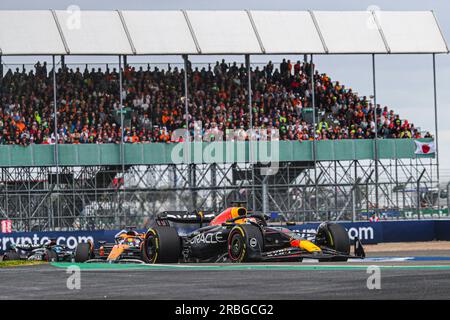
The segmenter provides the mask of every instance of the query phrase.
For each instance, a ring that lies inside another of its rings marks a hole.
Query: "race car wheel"
[[[3,257],[3,261],[5,261],[10,260],[8,261],[15,260],[20,260],[20,255],[16,252],[13,251],[5,253]]]
[[[316,237],[316,241],[319,246],[323,246],[334,250],[342,254],[346,255],[350,255],[350,239],[346,230],[341,224],[329,223],[324,223],[319,226]],[[342,257],[336,257],[331,259],[333,261],[346,261],[349,259]],[[330,261],[330,259],[327,260]]]
[[[56,253],[52,250],[47,249],[44,255],[44,261],[52,262],[56,262],[58,257]]]
[[[252,225],[243,225],[235,225],[230,232],[228,238],[228,255],[229,259],[233,262],[245,262],[256,261],[261,259],[261,254],[263,246],[263,236],[261,230],[258,226]]]
[[[154,227],[156,228],[151,228],[147,231],[142,249],[142,257],[144,262],[152,264],[157,263],[177,263],[179,259],[181,251],[180,239],[175,228],[169,227]]]
[[[92,251],[92,247],[90,243],[79,243],[76,248],[74,258],[75,262],[80,263],[81,263],[85,262],[91,258]]]

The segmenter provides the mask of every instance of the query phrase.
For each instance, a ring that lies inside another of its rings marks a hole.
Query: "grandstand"
[[[53,64],[37,62],[31,70],[2,68],[0,96],[0,215],[13,220],[17,230],[110,228],[133,224],[144,227],[155,213],[165,210],[218,210],[235,200],[245,201],[251,210],[291,220],[366,219],[369,212],[406,211],[413,209],[418,215],[439,205],[439,164],[435,154],[415,154],[415,141],[437,144],[437,130],[422,131],[389,107],[376,102],[375,54],[431,54],[449,53],[433,12],[290,12],[242,11],[82,11],[82,26],[76,27],[66,11],[0,11],[0,56],[33,55],[51,55]],[[360,96],[316,67],[312,57],[317,54],[372,54],[374,91],[372,96]],[[161,68],[128,65],[127,55],[183,55],[184,66]],[[81,68],[65,64],[65,55],[118,55],[119,67]],[[188,55],[245,54],[245,64],[222,60],[213,65],[192,65]],[[272,175],[263,174],[264,163],[260,153],[254,151],[266,139],[276,151],[277,172]],[[211,143],[219,143],[224,154],[230,154],[228,147],[217,140],[220,132],[224,133],[235,151],[230,159],[219,161],[203,156]],[[281,54],[281,62],[252,67],[251,54]],[[183,162],[175,163],[173,155],[178,145],[184,145]],[[304,31],[279,37],[280,31],[296,29]],[[288,61],[283,55],[299,55],[298,61]],[[195,145],[196,135],[203,137],[199,150]],[[16,26],[19,15],[28,22]],[[415,21],[420,28],[409,26],[408,21]],[[187,128],[187,134],[176,134],[178,130]],[[55,62],[57,56],[61,59],[59,68]]]
[[[294,64],[284,59],[279,68],[270,63],[262,68],[251,69],[253,121],[251,125],[246,98],[248,83],[247,69],[234,63],[217,62],[214,67],[189,69],[188,74],[192,80],[187,90],[194,93],[189,112],[189,129],[192,137],[196,121],[203,125],[200,134],[206,139],[218,132],[234,131],[233,139],[250,140],[246,132],[252,127],[256,132],[254,139],[259,140],[259,129],[277,129],[280,133],[278,139],[303,141],[312,140],[375,139],[374,111],[376,112],[378,132],[381,138],[391,139],[402,138],[431,138],[430,132],[423,135],[416,127],[387,107],[376,106],[366,97],[359,97],[337,81],[333,83],[329,76],[316,70],[314,82],[319,125],[313,130],[310,113],[311,107],[311,66],[298,61]],[[119,86],[119,76],[116,69],[104,71],[85,68],[82,73],[78,67],[74,70],[65,65],[56,72],[57,85],[59,92],[57,100],[58,123],[55,129],[52,102],[53,94],[51,70],[38,62],[31,72],[8,69],[3,78],[2,103],[4,107],[0,114],[1,124],[0,143],[27,146],[31,144],[54,144],[58,139],[58,144],[121,143],[120,103],[118,94]],[[185,127],[183,97],[184,73],[176,68],[167,71],[156,68],[152,70],[137,69],[127,65],[124,71],[124,143],[178,142],[179,137],[172,136],[174,131]]]

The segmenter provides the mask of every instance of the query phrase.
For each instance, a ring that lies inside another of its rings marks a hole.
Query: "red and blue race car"
[[[317,259],[321,261],[346,261],[350,258],[365,258],[365,252],[359,239],[355,239],[354,254],[351,254],[351,242],[347,232],[342,225],[329,222],[323,222],[313,234],[300,234],[283,227],[272,226],[268,224],[268,217],[257,214],[248,214],[246,207],[232,207],[226,209],[218,215],[206,215],[199,210],[191,213],[183,212],[165,212],[156,218],[156,225],[146,232],[142,246],[142,260],[147,263],[208,262],[223,262],[228,261],[237,262],[282,261],[301,261],[305,258]],[[187,232],[180,232],[190,227],[194,230]]]

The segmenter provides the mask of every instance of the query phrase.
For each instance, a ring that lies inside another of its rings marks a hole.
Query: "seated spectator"
[[[265,139],[297,140],[301,141],[312,140],[373,139],[376,131],[378,138],[421,138],[421,134],[412,123],[403,119],[387,106],[373,105],[365,96],[359,97],[350,89],[338,82],[333,82],[329,76],[316,70],[314,80],[316,114],[319,120],[314,128],[306,112],[312,105],[310,64],[283,60],[278,70],[271,61],[264,67],[251,69],[252,87],[252,119],[248,109],[247,84],[248,79],[246,67],[235,63],[217,62],[214,67],[192,68],[189,63],[189,113],[186,120],[184,89],[184,73],[176,67],[167,71],[156,68],[152,70],[127,66],[124,70],[122,94],[125,126],[122,139],[126,143],[139,143],[172,142],[172,132],[181,128],[187,128],[192,139],[202,136],[214,141],[220,131],[232,140]],[[118,70],[86,69],[82,72],[65,67],[57,70],[58,99],[57,103],[58,127],[54,133],[53,78],[46,64],[37,62],[33,71],[7,70],[2,82],[0,108],[0,144],[16,144],[24,146],[31,144],[85,144],[121,143],[122,137]],[[279,129],[279,136],[272,136],[273,129]],[[246,131],[252,126],[255,130],[250,134]],[[175,142],[184,141],[185,137],[178,137]],[[196,127],[199,120],[202,128]],[[268,134],[260,134],[266,129]],[[432,137],[429,132],[424,137]]]

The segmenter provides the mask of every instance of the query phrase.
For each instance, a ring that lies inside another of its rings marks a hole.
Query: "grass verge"
[[[8,261],[0,261],[0,268],[13,267],[20,266],[24,266],[42,264],[47,262],[41,261],[37,261],[19,260],[10,260]]]

